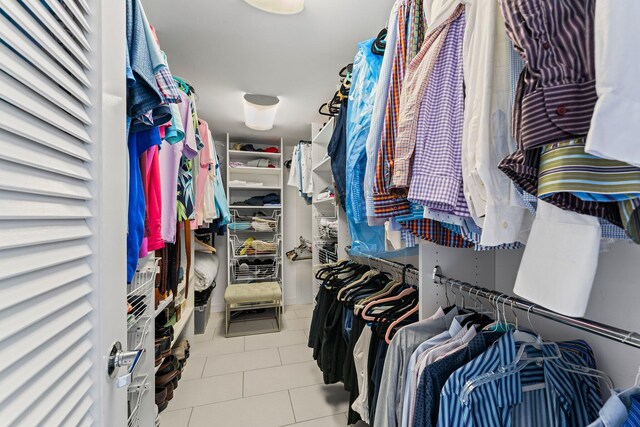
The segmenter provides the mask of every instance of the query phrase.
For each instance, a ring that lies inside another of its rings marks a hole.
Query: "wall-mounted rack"
[[[533,314],[570,326],[640,349],[640,333],[628,331],[612,326],[581,318],[574,318],[557,313],[522,299],[510,296],[473,285],[469,283],[445,276],[439,266],[435,266],[433,274],[433,281],[437,284],[451,287],[456,289],[463,293],[468,293],[476,297],[481,297],[489,300],[496,305],[502,304],[512,308],[516,308],[524,311],[528,313]]]
[[[419,283],[420,278],[418,269],[412,266],[408,266],[404,264],[386,259],[373,256],[349,252],[349,257],[360,264],[367,265],[382,271],[391,271],[400,275],[406,273],[407,280],[415,283]]]

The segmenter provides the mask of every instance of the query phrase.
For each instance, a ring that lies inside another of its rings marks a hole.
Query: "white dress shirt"
[[[466,95],[462,150],[463,179],[465,196],[473,219],[483,229],[480,244],[486,246],[495,246],[517,242],[525,243],[532,220],[531,215],[523,207],[512,203],[512,184],[509,178],[498,169],[498,163],[511,152],[511,147],[515,147],[509,130],[511,102],[509,55],[510,46],[497,1],[471,0],[462,0],[466,5],[466,23],[463,56]]]
[[[636,48],[629,48],[636,43],[635,38],[638,34],[638,16],[640,16],[640,2],[636,0],[597,0],[595,7],[595,61],[596,89],[598,97],[591,123],[586,145],[586,152],[597,156],[626,162],[640,167],[640,147],[638,143],[640,132],[640,86],[637,81],[640,70],[640,56]]]

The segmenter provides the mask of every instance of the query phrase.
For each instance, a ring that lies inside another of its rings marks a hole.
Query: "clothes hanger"
[[[415,293],[414,297],[418,296],[416,287],[412,286],[406,287],[406,271],[408,267],[407,265],[403,270],[403,275],[401,284],[404,288],[398,295],[386,298],[378,299],[371,302],[364,308],[362,316],[365,320],[375,321],[383,315],[391,315],[403,308],[407,301],[407,297]],[[370,310],[374,307],[388,303],[392,303],[390,308],[381,312],[377,315],[371,315]]]
[[[371,52],[376,55],[383,55],[386,47],[386,43],[387,29],[386,27],[381,30],[373,43],[371,47]]]

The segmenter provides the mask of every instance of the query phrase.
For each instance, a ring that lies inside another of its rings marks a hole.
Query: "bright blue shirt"
[[[131,283],[137,267],[139,251],[144,237],[144,228],[146,213],[146,206],[141,173],[140,168],[140,156],[147,150],[153,146],[161,144],[159,129],[155,127],[142,131],[129,133],[128,141],[129,163],[129,186],[127,248],[127,283]]]
[[[354,59],[352,75],[352,82],[347,109],[346,168],[346,198],[345,202],[346,210],[352,242],[352,250],[368,254],[385,252],[384,239],[384,226],[378,226],[371,227],[367,223],[364,183],[367,160],[366,145],[371,125],[371,121],[383,57],[372,53],[371,48],[375,40],[374,38],[359,43],[358,51]]]

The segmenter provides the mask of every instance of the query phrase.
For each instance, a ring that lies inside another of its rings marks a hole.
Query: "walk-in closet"
[[[640,149],[634,129],[640,122],[640,54],[633,31],[640,21],[639,0],[0,0],[0,360],[0,427],[73,426],[128,427],[640,427]]]

